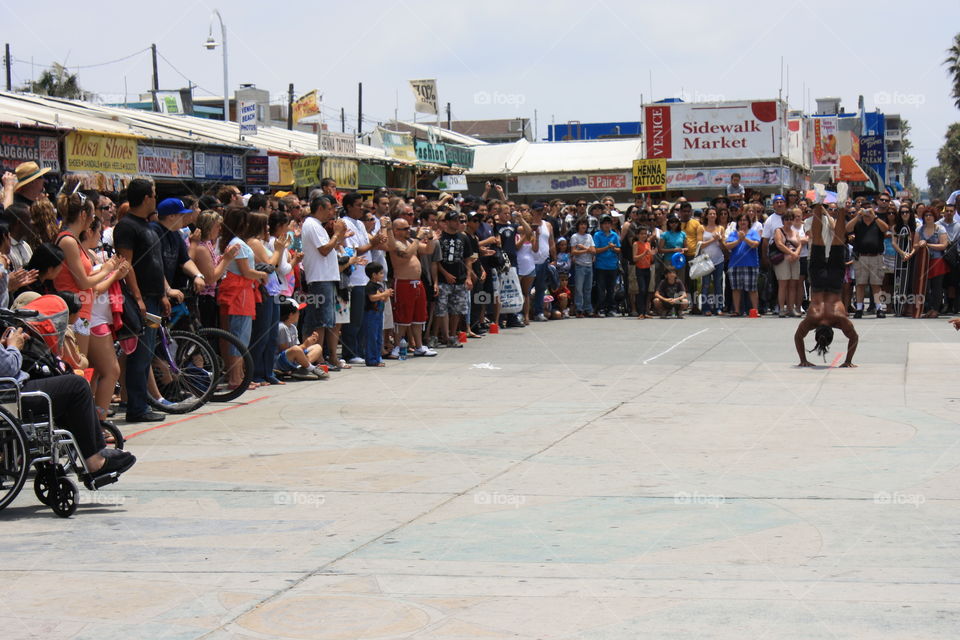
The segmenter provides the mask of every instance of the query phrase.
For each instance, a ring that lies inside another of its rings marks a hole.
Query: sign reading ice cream
[[[784,104],[778,100],[758,101],[703,103],[670,103],[645,106],[646,158],[685,161],[770,158],[779,157],[785,147],[784,140],[786,133]]]

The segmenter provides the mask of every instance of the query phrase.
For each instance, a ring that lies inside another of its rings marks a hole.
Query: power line
[[[77,70],[86,69],[110,65],[125,61],[148,51],[150,51],[150,47],[146,48],[123,57],[109,61],[100,63],[85,65],[61,65],[68,69],[72,69]],[[52,67],[54,63],[48,64],[44,64],[12,57],[11,59],[15,62],[32,65],[33,66]]]
[[[175,71],[179,75],[184,79],[191,85],[213,96],[219,95],[205,88],[194,82],[188,77],[180,71],[158,50],[157,55]]]

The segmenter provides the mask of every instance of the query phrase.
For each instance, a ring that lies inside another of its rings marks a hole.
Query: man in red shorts
[[[406,337],[414,356],[423,357],[437,356],[437,352],[425,346],[422,338],[423,328],[427,321],[427,296],[424,283],[421,279],[421,263],[418,255],[432,253],[434,240],[428,228],[424,228],[425,234],[418,238],[410,238],[410,222],[401,217],[391,222],[388,217],[382,217],[381,223],[388,233],[387,251],[389,252],[395,278],[394,322],[398,339]]]

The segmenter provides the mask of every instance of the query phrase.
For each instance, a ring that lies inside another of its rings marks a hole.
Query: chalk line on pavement
[[[664,351],[654,356],[643,361],[642,365],[643,364],[645,365],[662,356],[668,353],[685,342],[709,330],[709,328],[705,328],[690,335],[684,338],[668,348]]]

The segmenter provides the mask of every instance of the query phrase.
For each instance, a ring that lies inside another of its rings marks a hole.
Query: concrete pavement
[[[846,345],[839,331],[828,361],[811,370],[796,369],[792,341],[796,320],[691,318],[681,320],[609,319],[550,322],[485,338],[439,356],[332,374],[329,381],[293,383],[243,395],[248,404],[140,433],[128,442],[140,461],[117,485],[89,494],[70,521],[57,518],[34,498],[30,484],[0,516],[0,634],[4,638],[332,639],[365,638],[956,638],[960,623],[960,520],[956,375],[960,337],[944,320],[861,319],[857,370],[830,368]]]

